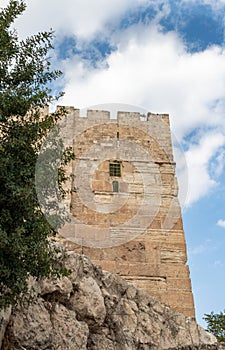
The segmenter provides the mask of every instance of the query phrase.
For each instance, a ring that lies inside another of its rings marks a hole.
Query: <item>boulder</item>
[[[37,287],[36,300],[29,305],[10,309],[0,314],[1,325],[0,334],[3,339],[1,350],[35,349],[40,350],[54,349],[61,350],[133,350],[137,349],[166,350],[225,350],[224,346],[218,343],[215,337],[207,332],[198,325],[193,317],[188,317],[175,312],[152,297],[127,282],[119,276],[102,270],[100,266],[92,264],[87,257],[72,252],[68,252],[69,257],[66,263],[71,272],[70,276],[57,279],[43,280]]]

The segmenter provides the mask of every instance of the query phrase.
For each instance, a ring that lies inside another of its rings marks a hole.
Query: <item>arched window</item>
[[[113,192],[117,192],[118,194],[119,190],[119,185],[118,181],[113,181],[112,184],[113,188]]]

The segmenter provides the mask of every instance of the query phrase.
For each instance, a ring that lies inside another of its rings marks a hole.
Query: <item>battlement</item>
[[[138,112],[117,111],[117,118],[112,118],[111,112],[110,111],[102,110],[96,110],[88,109],[86,113],[86,115],[81,115],[81,111],[72,106],[57,106],[57,110],[62,107],[65,108],[68,114],[76,119],[83,118],[93,121],[95,119],[99,121],[100,120],[104,121],[115,120],[126,123],[127,122],[132,120],[133,121],[140,122],[138,121],[145,122],[151,122],[154,118],[154,120],[157,119],[161,120],[165,122],[169,125],[169,114],[155,114],[151,112],[149,112],[145,114]]]
[[[62,108],[66,110],[67,114],[60,123],[62,128],[62,134],[67,145],[72,144],[75,137],[89,129],[94,128],[99,128],[106,131],[105,133],[115,138],[118,131],[121,139],[126,139],[131,133],[131,128],[136,129],[136,135],[139,131],[139,140],[146,138],[146,143],[150,138],[157,142],[167,155],[171,162],[173,161],[173,156],[171,134],[169,116],[168,114],[156,114],[149,112],[145,114],[139,112],[129,111],[117,111],[117,116],[115,117],[112,112],[105,110],[90,109],[86,111],[74,108],[73,106],[57,106],[56,112]],[[136,140],[138,144],[140,141]]]

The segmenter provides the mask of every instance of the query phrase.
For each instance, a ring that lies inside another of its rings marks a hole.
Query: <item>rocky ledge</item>
[[[37,298],[31,305],[6,310],[0,314],[0,346],[2,350],[45,350],[49,349],[66,350],[83,350],[87,349],[98,350],[131,350],[135,349],[170,350],[208,350],[225,349],[222,345],[217,343],[216,338],[202,329],[193,318],[186,317],[173,311],[169,308],[161,304],[154,298],[144,293],[118,276],[102,270],[100,266],[93,265],[87,257],[68,251],[67,267],[73,271],[70,276],[55,280],[46,280],[39,284],[35,283]]]

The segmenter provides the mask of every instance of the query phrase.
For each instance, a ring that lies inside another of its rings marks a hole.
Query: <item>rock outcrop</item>
[[[3,339],[1,350],[20,350],[24,349],[45,350],[49,349],[66,350],[83,350],[87,349],[96,350],[131,350],[135,349],[170,350],[176,350],[225,349],[222,345],[218,344],[214,336],[206,332],[196,323],[194,319],[175,312],[160,303],[154,298],[141,291],[118,276],[102,270],[99,266],[93,265],[87,257],[68,251],[69,257],[66,264],[72,271],[70,276],[55,280],[46,280],[41,283],[35,283],[37,298],[33,303],[27,306],[13,308],[9,319],[9,310],[5,315],[2,324],[1,334]],[[8,323],[5,331],[6,322]]]

